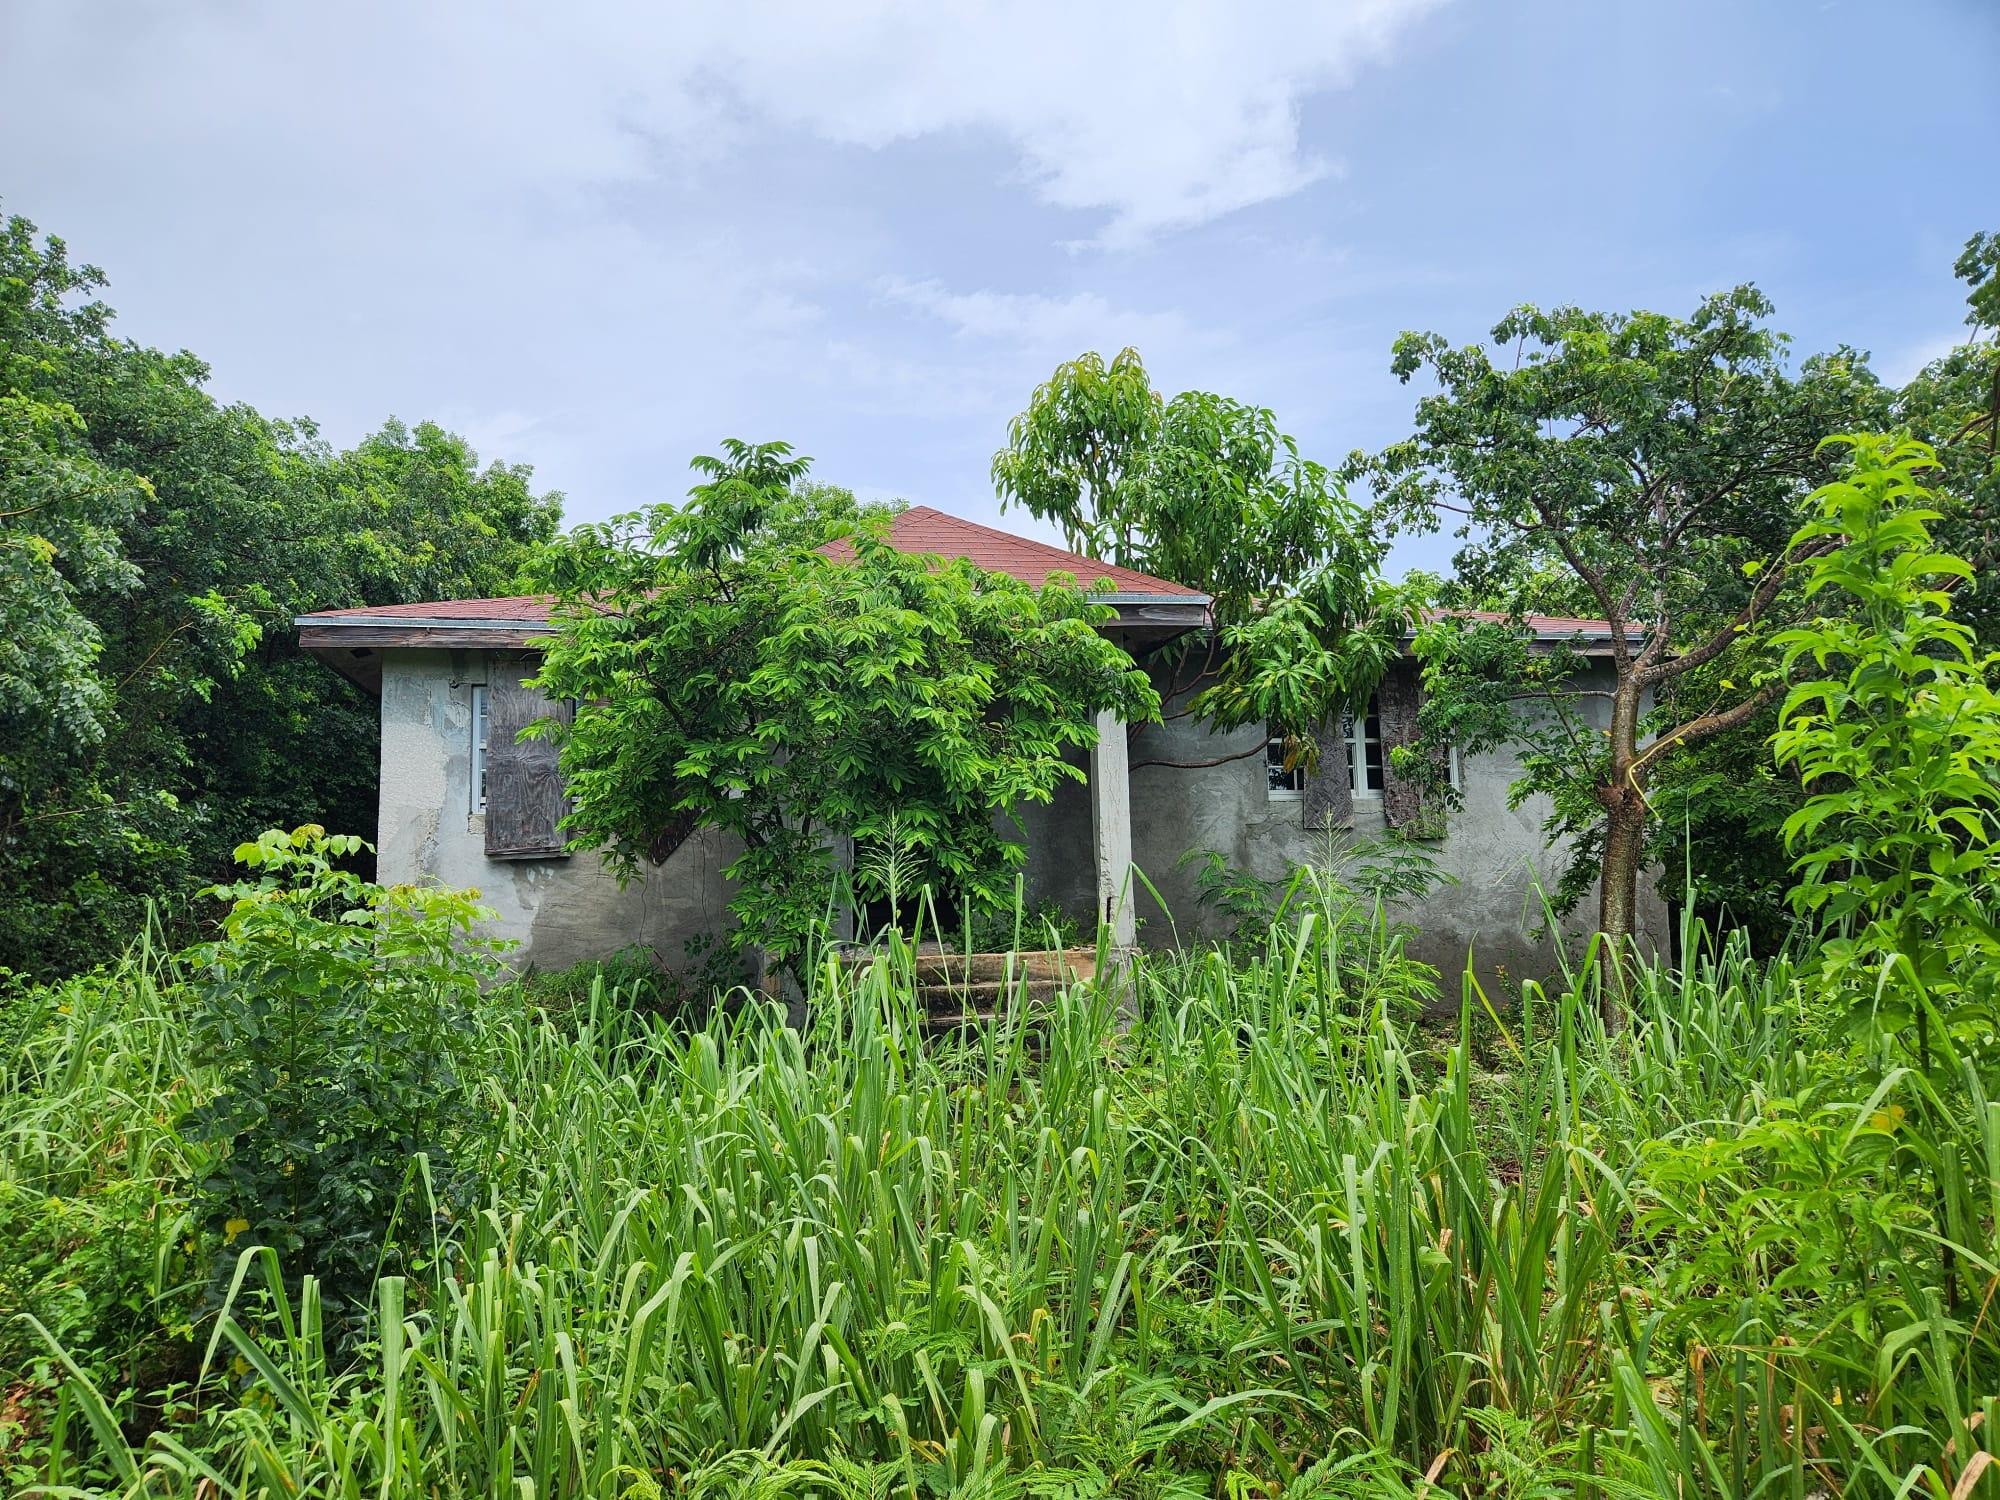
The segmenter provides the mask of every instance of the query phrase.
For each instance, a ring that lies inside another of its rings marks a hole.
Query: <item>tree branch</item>
[[[1557,523],[1548,507],[1538,497],[1530,496],[1530,503],[1542,522],[1540,529],[1547,531],[1571,568],[1584,582],[1603,609],[1613,628],[1614,650],[1618,652],[1621,665],[1624,661],[1624,647],[1620,644],[1623,615],[1614,608],[1608,587],[1601,573],[1583,559],[1566,530]]]
[[[1657,738],[1636,757],[1629,768],[1628,775],[1636,784],[1651,762],[1671,749],[1721,734],[1746,722],[1779,697],[1789,684],[1785,678],[1777,678],[1729,709],[1707,713],[1685,723]]]
[[[1837,544],[1837,538],[1820,538],[1778,559],[1735,617],[1702,644],[1681,655],[1651,664],[1639,674],[1641,685],[1648,687],[1678,677],[1719,657],[1738,639],[1743,628],[1754,622],[1776,597],[1792,566],[1831,551]]]
[[[1128,768],[1132,771],[1153,766],[1178,769],[1199,769],[1216,767],[1265,753],[1268,744],[1260,742],[1243,751],[1206,760],[1192,761],[1178,761],[1163,759],[1151,759],[1134,762]]]

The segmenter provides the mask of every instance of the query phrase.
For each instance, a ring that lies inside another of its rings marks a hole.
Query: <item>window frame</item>
[[[1358,715],[1350,711],[1342,715],[1342,732],[1350,782],[1350,795],[1353,802],[1380,802],[1384,794],[1384,786],[1369,787],[1367,750],[1370,743],[1376,747],[1382,780],[1386,784],[1388,766],[1387,747],[1382,738],[1379,705],[1376,695],[1371,694],[1364,712]],[[1367,733],[1370,720],[1374,726],[1374,734]]]
[[[485,683],[471,684],[470,759],[470,814],[483,816],[487,810],[486,792],[487,742],[489,721],[487,687]]]
[[[1270,734],[1267,727],[1264,761],[1267,801],[1282,803],[1303,800],[1306,775],[1303,762],[1296,762],[1289,770],[1283,769],[1282,758],[1286,735]],[[1293,784],[1280,786],[1274,778],[1281,774]],[[1272,754],[1274,747],[1279,751],[1279,758],[1274,760]]]

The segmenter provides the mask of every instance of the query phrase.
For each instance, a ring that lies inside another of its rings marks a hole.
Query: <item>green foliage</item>
[[[1451,877],[1438,869],[1434,852],[1424,844],[1394,834],[1356,838],[1329,830],[1323,850],[1311,864],[1295,868],[1283,879],[1266,879],[1233,864],[1223,852],[1207,848],[1188,851],[1178,862],[1180,868],[1194,867],[1198,902],[1229,920],[1234,939],[1257,937],[1287,913],[1296,916],[1309,905],[1315,912],[1330,904],[1359,909],[1405,905],[1421,901]],[[1310,904],[1298,900],[1302,889],[1311,893]]]
[[[1044,900],[1029,911],[1017,904],[1011,909],[988,908],[971,913],[969,950],[973,952],[1002,952],[1070,949],[1088,944],[1094,934],[1086,934],[1083,923],[1052,900]]]
[[[1978,232],[1969,239],[1954,265],[1955,275],[1968,286],[1968,324],[1979,329],[2000,330],[2000,233]]]
[[[1601,882],[1600,927],[1618,940],[1629,934],[1652,809],[1646,787],[1664,758],[1750,719],[1778,693],[1752,672],[1772,633],[1797,610],[1790,545],[1805,494],[1831,471],[1820,438],[1885,412],[1888,401],[1860,356],[1845,350],[1788,367],[1785,339],[1764,325],[1771,305],[1751,287],[1707,298],[1689,318],[1519,307],[1492,330],[1497,353],[1414,332],[1397,340],[1393,368],[1404,381],[1425,373],[1440,388],[1418,400],[1415,434],[1372,458],[1356,455],[1349,473],[1374,480],[1383,513],[1394,526],[1428,532],[1457,517],[1459,591],[1484,606],[1518,613],[1538,604],[1552,574],[1567,573],[1594,613],[1610,621],[1612,678],[1598,731],[1583,732],[1585,703],[1538,663],[1526,644],[1466,647],[1437,628],[1425,654],[1430,729],[1456,730],[1467,753],[1518,740],[1529,752],[1523,793],[1545,792],[1555,801],[1551,833],[1591,833],[1577,848],[1598,865],[1564,883],[1572,895]],[[1720,697],[1677,703],[1675,682],[1713,664]],[[1674,705],[1685,716],[1647,724],[1647,699]],[[1436,763],[1436,737],[1421,755]]]
[[[375,885],[334,863],[361,852],[362,841],[307,825],[288,834],[272,830],[236,852],[253,877],[214,892],[231,903],[218,938],[189,952],[192,1054],[214,1081],[214,1092],[191,1111],[185,1126],[188,1137],[224,1148],[199,1188],[205,1228],[239,1250],[255,1244],[274,1248],[288,1273],[313,1275],[342,1318],[365,1301],[378,1271],[400,1263],[399,1246],[425,1239],[398,1215],[412,1189],[419,1154],[435,1206],[455,1213],[470,1205],[482,1113],[473,1108],[482,1068],[474,1019],[482,985],[499,977],[491,943],[473,937],[473,923],[489,915],[468,893],[425,887]]]
[[[1238,941],[1270,927],[1284,883],[1262,877],[1233,863],[1223,851],[1200,848],[1186,851],[1176,864],[1180,869],[1195,868],[1195,887],[1198,904],[1225,921],[1227,936]]]
[[[526,971],[515,984],[526,1005],[554,1018],[570,1018],[587,1023],[607,1001],[635,1008],[646,1014],[699,1022],[715,1004],[718,995],[742,983],[742,973],[727,942],[709,932],[685,940],[682,964],[669,968],[652,949],[634,945],[598,960],[588,960],[562,969]]]
[[[1973,576],[1966,560],[1935,550],[1931,526],[1941,518],[1921,477],[1936,464],[1931,448],[1915,441],[1859,437],[1840,440],[1854,457],[1848,476],[1817,492],[1817,516],[1798,533],[1801,545],[1823,538],[1834,544],[1814,561],[1808,593],[1838,596],[1841,610],[1780,635],[1785,667],[1813,673],[1789,688],[1773,743],[1780,763],[1796,767],[1808,797],[1783,827],[1801,872],[1794,905],[1838,929],[1825,951],[1830,990],[1846,982],[1884,1033],[1913,1040],[1928,1072],[1935,1051],[1955,1064],[1965,1048],[1991,1049],[2000,1017],[2000,934],[1993,921],[2000,892],[2000,655],[1980,653],[1970,628],[1952,617],[1953,592]]]
[[[1284,879],[1266,879],[1231,863],[1220,850],[1190,850],[1179,862],[1181,868],[1194,867],[1198,904],[1227,921],[1225,941],[1233,948],[1265,949],[1274,965],[1282,960],[1277,951],[1300,935],[1318,930],[1334,959],[1326,977],[1344,1000],[1373,1015],[1384,1010],[1407,1017],[1437,1005],[1437,970],[1406,953],[1418,929],[1389,915],[1391,908],[1419,902],[1450,877],[1438,870],[1431,848],[1399,835],[1356,838],[1329,829],[1322,850],[1312,862],[1294,867]]]
[[[1936,449],[1936,467],[1924,476],[1941,514],[1933,525],[1940,547],[1970,562],[1974,576],[1953,589],[1953,613],[1988,650],[2000,645],[2000,396],[2000,347],[1992,336],[2000,321],[1994,270],[2000,239],[1978,234],[1969,241],[1955,268],[1969,288],[1969,338],[1931,362],[1894,396],[1888,428],[1907,431]],[[1703,745],[1698,757],[1671,757],[1661,763],[1652,798],[1663,813],[1652,851],[1677,885],[1688,876],[1694,900],[1713,917],[1748,923],[1765,952],[1783,940],[1791,866],[1780,832],[1784,819],[1804,801],[1795,775],[1773,768],[1766,749],[1776,721],[1776,703]],[[1709,667],[1693,674],[1675,689],[1682,709],[1669,705],[1663,717],[1721,700],[1729,670]]]
[[[154,900],[178,932],[190,927],[196,889],[228,874],[230,848],[259,829],[308,817],[352,827],[374,819],[379,716],[357,689],[295,650],[292,617],[319,608],[510,592],[528,549],[554,534],[558,500],[532,493],[525,468],[479,464],[464,442],[427,423],[410,430],[393,421],[348,453],[333,452],[307,422],[277,423],[206,393],[207,367],[188,353],[169,355],[114,337],[98,270],[71,264],[65,246],[16,217],[0,224],[0,965],[39,975],[65,974],[114,955]]]
[[[927,1043],[909,952],[815,970],[808,1032],[753,1004],[688,1028],[604,992],[579,1016],[491,1004],[482,1097],[494,1102],[485,1212],[436,1214],[434,1252],[407,1258],[336,1347],[319,1284],[257,1254],[234,1300],[188,1342],[186,1194],[214,1163],[172,1128],[178,1101],[220,1081],[182,1050],[177,994],[134,971],[36,993],[0,1016],[14,1062],[0,1079],[0,1188],[18,1233],[95,1223],[133,1236],[64,1272],[29,1239],[28,1274],[0,1281],[56,1339],[25,1323],[0,1382],[27,1395],[10,1480],[157,1496],[535,1494],[602,1497],[816,1487],[834,1493],[1041,1495],[1950,1494],[1994,1452],[2000,1333],[1978,1310],[1990,1290],[1992,1205],[2000,1199],[2000,1118],[1988,1059],[1969,1060],[1956,1106],[1822,1025],[1818,962],[1753,961],[1739,934],[1717,949],[1690,923],[1684,967],[1634,966],[1632,1029],[1612,1036],[1598,1018],[1595,965],[1551,996],[1530,984],[1504,1021],[1469,982],[1459,1026],[1441,1034],[1411,1021],[1409,976],[1314,872],[1261,942],[1184,955],[1140,955],[1109,980],[1006,1006],[987,1029]]]
[[[1775,703],[1732,730],[1707,740],[1696,753],[1663,761],[1649,794],[1659,820],[1647,854],[1661,872],[1662,893],[1693,908],[1710,927],[1741,927],[1756,953],[1774,955],[1792,936],[1797,918],[1787,898],[1793,871],[1783,842],[1783,825],[1802,797],[1795,772],[1775,765],[1768,746],[1779,719]],[[1716,692],[1700,673],[1684,684],[1683,702]]]
[[[1094,352],[1059,366],[1010,425],[1008,443],[993,459],[992,476],[1002,500],[1061,526],[1072,549],[1202,590],[1210,595],[1218,642],[1192,637],[1177,648],[1167,699],[1198,686],[1190,708],[1222,729],[1271,723],[1294,735],[1314,755],[1318,727],[1370,693],[1395,655],[1418,602],[1412,593],[1384,586],[1377,575],[1383,547],[1327,468],[1303,456],[1269,410],[1197,390],[1167,399],[1154,389],[1136,351],[1127,348],[1108,364]]]
[[[1937,493],[1937,534],[1943,546],[1973,563],[1974,577],[1956,592],[1955,612],[1989,649],[2000,645],[2000,338],[2000,235],[1978,234],[1969,241],[1955,268],[1968,287],[1970,337],[1927,365],[1897,394],[1893,425],[1933,444],[1938,469],[1926,478]]]
[[[202,1087],[187,1057],[173,990],[177,968],[150,939],[141,939],[116,967],[43,989],[0,983],[0,1486],[10,1493],[60,1472],[75,1481],[113,1478],[94,1464],[50,1471],[39,1461],[66,1443],[60,1430],[77,1377],[55,1348],[87,1379],[112,1392],[117,1420],[140,1426],[176,1403],[175,1388],[193,1379],[196,1354],[190,1340],[201,1273],[200,1246],[191,1206],[192,1180],[205,1171],[206,1150],[183,1139],[173,1126],[184,1095]]]
[[[557,597],[560,634],[547,650],[537,680],[546,693],[578,703],[561,755],[574,810],[564,824],[576,847],[604,846],[615,868],[628,873],[692,825],[717,827],[742,845],[730,868],[736,944],[760,946],[779,963],[796,963],[836,897],[838,841],[885,848],[893,831],[898,885],[919,881],[979,908],[1006,905],[1022,847],[995,830],[993,814],[1050,798],[1059,778],[1079,776],[1062,752],[1092,743],[1100,710],[1141,721],[1157,714],[1157,700],[1141,672],[1094,628],[1104,610],[1061,581],[1039,591],[961,561],[905,556],[881,542],[862,513],[826,514],[823,497],[798,490],[807,468],[785,445],[728,443],[725,458],[696,460],[705,477],[686,504],[579,528],[548,554],[543,582]],[[844,531],[839,556],[819,549]]]

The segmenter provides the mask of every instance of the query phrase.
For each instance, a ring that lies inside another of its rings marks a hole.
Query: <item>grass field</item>
[[[1939,1089],[1829,1025],[1791,967],[1693,941],[1684,967],[1642,974],[1630,1030],[1607,1036],[1588,987],[1499,1000],[1466,983],[1458,1026],[1415,1021],[1428,977],[1352,909],[1323,903],[1251,946],[1156,959],[955,1040],[924,1044],[906,955],[818,977],[806,1033],[749,1004],[690,1028],[636,1012],[614,988],[552,1015],[502,990],[481,1011],[477,1095],[488,1128],[461,1143],[475,1207],[445,1210],[416,1164],[394,1228],[406,1251],[353,1318],[258,1248],[205,1229],[192,1197],[208,1151],[177,1127],[205,1081],[189,1060],[174,967],[140,953],[113,975],[13,997],[0,1066],[0,1466],[16,1489],[171,1496],[1140,1495],[1987,1495],[2000,1381],[1994,1226],[2000,1206],[2000,1113],[1975,1070]]]

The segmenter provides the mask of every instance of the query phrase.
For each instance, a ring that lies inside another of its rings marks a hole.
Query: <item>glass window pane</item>
[[[471,778],[472,811],[483,812],[486,806],[486,760],[488,729],[487,694],[484,685],[475,685],[472,689]]]
[[[1266,740],[1267,791],[1272,794],[1289,794],[1302,792],[1304,784],[1304,770],[1302,764],[1294,763],[1288,767],[1286,763],[1288,755],[1287,740],[1283,735],[1273,735]]]

